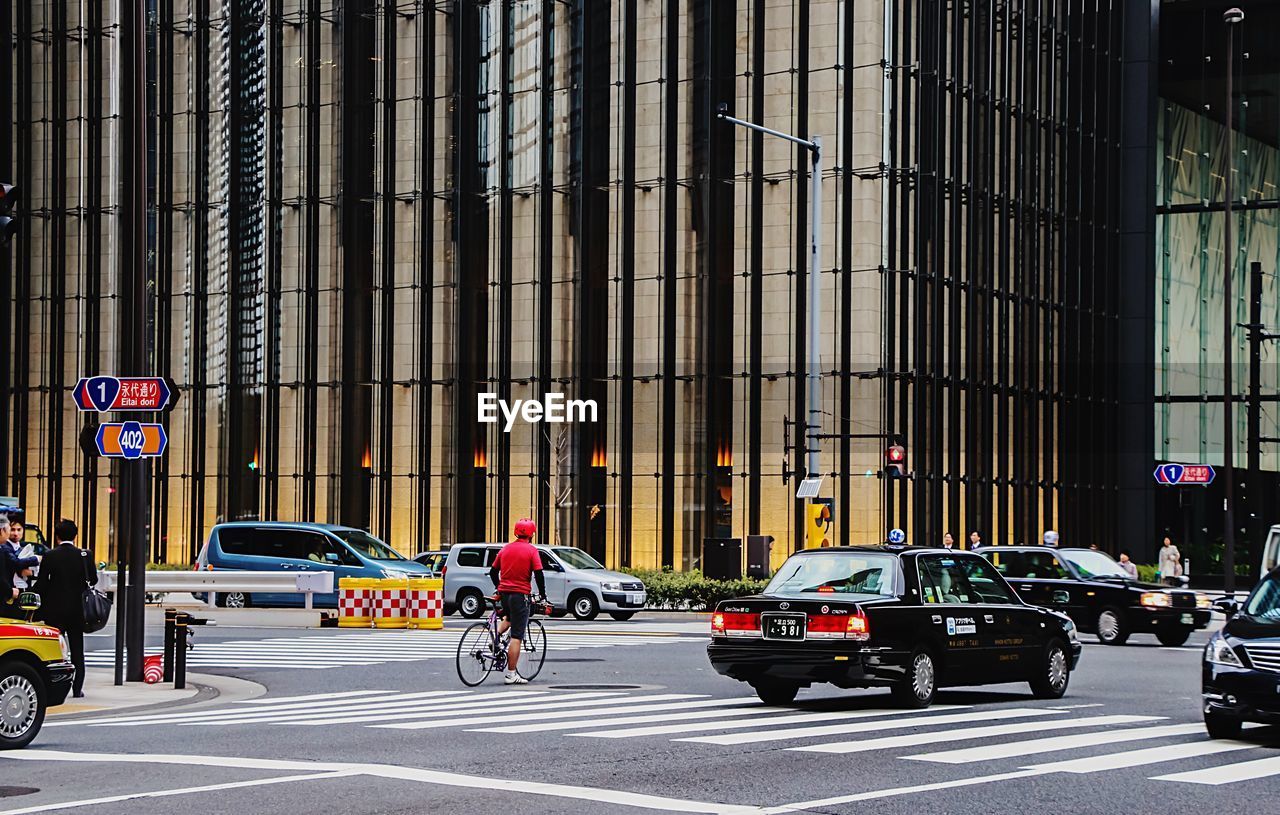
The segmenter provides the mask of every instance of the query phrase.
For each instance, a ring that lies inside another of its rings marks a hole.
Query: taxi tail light
[[[817,614],[810,614],[807,621],[806,636],[810,639],[845,639],[847,615]]]
[[[861,613],[859,613],[848,617],[846,626],[847,638],[862,641],[866,641],[870,639],[870,628],[868,619]]]
[[[757,637],[761,636],[759,613],[727,612],[716,612],[712,618],[712,634],[731,637]]]

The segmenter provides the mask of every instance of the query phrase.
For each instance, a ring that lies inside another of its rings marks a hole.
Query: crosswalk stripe
[[[1280,756],[1269,756],[1263,758],[1221,766],[1158,776],[1151,780],[1182,782],[1214,786],[1280,775]]]
[[[1025,769],[1082,774],[1114,769],[1121,769],[1255,748],[1260,745],[1244,742],[1224,741],[1206,741],[1169,745],[1060,761],[1026,767]]]
[[[263,708],[220,707],[207,709],[181,712],[115,716],[85,720],[80,723],[98,723],[131,722],[146,724],[159,724],[196,718],[214,717],[226,715],[239,715],[254,712],[262,712]],[[274,711],[285,711],[319,709],[347,704],[350,700],[333,700],[313,703],[299,702],[288,702],[272,707]],[[429,691],[410,694],[399,694],[398,698],[405,699],[410,698],[421,700],[452,698],[467,695],[466,690],[451,690],[449,691]],[[535,692],[544,695],[547,691]]]
[[[932,731],[866,740],[834,742],[787,748],[792,751],[843,754],[873,751],[938,743],[971,740],[1030,732],[1118,725],[1160,720],[1166,717],[1119,715],[1109,715],[1077,719],[1050,721],[1037,721],[958,729],[938,732]]]
[[[1181,724],[1174,725],[1140,728],[1030,740],[906,756],[907,759],[954,764],[968,764],[979,761],[995,760],[1078,748],[1193,734],[1203,731],[1203,724]]]
[[[878,717],[890,714],[923,715],[926,711],[908,711],[875,708],[853,711],[827,711],[799,712],[792,708],[786,708],[781,711],[788,715],[767,717],[745,721],[715,721],[679,725],[627,728],[596,733],[576,733],[571,735],[587,737],[616,739],[714,730],[765,727],[787,724],[855,720]],[[963,709],[969,706],[937,706],[930,712]],[[586,722],[585,727],[595,726],[593,722]]]
[[[934,727],[939,725],[1063,714],[1063,712],[1044,709],[1016,708],[1007,710],[983,711],[937,716],[921,716],[925,711],[910,711],[894,709],[876,711],[870,715],[894,715],[901,718],[870,722],[860,721],[825,726],[793,728],[746,733],[736,733],[689,738],[674,739],[683,742],[724,745],[736,745],[796,738],[803,738],[879,731],[912,727]],[[769,724],[766,718],[749,725],[763,727]],[[596,734],[573,734],[589,736]],[[935,706],[933,710],[941,709]]]
[[[504,733],[522,733],[579,729],[587,727],[640,724],[658,722],[677,721],[788,712],[792,709],[765,706],[753,697],[739,701],[711,700],[669,705],[640,705],[632,707],[620,707],[581,712],[574,715],[591,715],[587,718],[566,722],[544,722],[476,729],[471,732]],[[675,709],[668,712],[649,715],[629,715],[649,710],[668,709]],[[687,708],[715,706],[714,710],[696,710],[685,712]],[[627,714],[612,718],[598,718],[614,713]]]
[[[406,729],[417,730],[460,726],[473,723],[485,723],[497,720],[511,720],[511,716],[468,719],[460,718],[475,714],[513,713],[550,711],[554,713],[565,708],[577,708],[594,704],[609,704],[622,703],[623,699],[614,698],[564,702],[565,696],[558,696],[536,700],[540,704],[515,703],[508,706],[485,709],[475,709],[479,706],[445,713],[435,712],[416,713],[400,716],[363,717],[355,716],[340,720],[327,720],[316,724],[387,722],[393,723],[372,726],[390,729]],[[657,694],[638,698],[637,701],[669,701],[700,698],[697,694]],[[598,693],[594,696],[618,696],[621,694],[606,694]],[[574,710],[571,715],[581,715],[580,711]]]
[[[395,691],[385,690],[356,690],[340,692],[304,695],[288,697],[265,697],[240,701],[240,704],[261,705],[274,705],[299,702],[318,703],[327,700],[395,693]]]
[[[259,719],[260,723],[285,724],[303,726],[377,722],[432,717],[450,718],[477,712],[555,709],[561,707],[600,703],[602,697],[618,696],[617,693],[599,692],[547,695],[531,698],[520,690],[507,693],[488,694],[483,701],[466,702],[455,705],[453,700],[421,706],[411,702],[403,705],[391,703],[358,711],[328,711],[308,716],[306,711]],[[198,726],[216,726],[245,723],[250,720],[242,718],[191,723]]]

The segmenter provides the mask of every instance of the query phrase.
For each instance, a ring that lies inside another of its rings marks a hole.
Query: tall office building
[[[311,519],[365,526],[406,553],[461,541],[505,539],[515,517],[534,516],[545,539],[580,546],[613,565],[689,567],[705,537],[775,536],[775,559],[804,542],[800,477],[824,475],[821,495],[834,501],[833,543],[879,542],[896,525],[917,543],[978,529],[988,542],[1034,541],[1050,527],[1072,543],[1148,539],[1156,525],[1151,474],[1157,456],[1154,370],[1171,317],[1157,314],[1157,288],[1184,281],[1187,268],[1158,254],[1190,238],[1155,207],[1196,193],[1158,157],[1174,141],[1199,151],[1187,122],[1214,116],[1163,94],[1160,15],[1208,4],[1183,2],[860,0],[455,0],[149,0],[149,295],[145,304],[120,301],[120,77],[119,2],[0,2],[6,56],[0,160],[23,191],[25,230],[0,264],[7,330],[0,332],[0,480],[40,520],[77,516],[104,556],[112,554],[113,468],[79,450],[80,416],[67,395],[79,375],[117,371],[121,312],[146,309],[156,373],[174,377],[183,396],[167,419],[170,453],[152,467],[150,533],[155,560],[188,561],[217,519]],[[595,422],[487,424],[476,421],[480,393],[512,401],[556,394],[597,403]],[[722,122],[721,108],[733,116],[822,142],[820,268],[809,268],[809,156],[801,147]],[[806,440],[809,354],[818,354],[821,426]],[[881,479],[882,451],[894,440],[906,447],[909,480]],[[805,446],[818,444],[819,473],[806,473]],[[814,273],[821,292],[811,312],[804,293]],[[805,343],[810,320],[819,321],[820,347]],[[1246,46],[1263,47],[1261,28],[1244,31]]]

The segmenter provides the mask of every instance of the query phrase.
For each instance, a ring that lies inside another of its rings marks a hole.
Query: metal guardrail
[[[314,594],[332,594],[335,590],[335,574],[330,571],[298,572],[271,572],[220,570],[180,571],[159,570],[146,572],[146,592],[178,592],[207,593],[207,604],[211,607],[216,606],[216,594],[233,592],[300,593],[305,595],[304,608],[312,609]],[[99,573],[98,588],[105,592],[114,592],[116,583],[116,573],[104,570]]]

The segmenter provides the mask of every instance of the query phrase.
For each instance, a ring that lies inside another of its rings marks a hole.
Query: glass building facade
[[[689,568],[705,538],[773,535],[775,560],[803,543],[804,505],[794,497],[801,477],[823,474],[822,496],[834,501],[833,543],[874,543],[898,525],[917,543],[978,530],[987,542],[1033,541],[1051,527],[1076,544],[1148,538],[1158,522],[1151,472],[1165,425],[1190,426],[1153,382],[1169,317],[1159,289],[1193,286],[1190,267],[1157,260],[1162,247],[1203,241],[1157,210],[1200,185],[1157,158],[1175,140],[1187,145],[1202,110],[1163,96],[1162,15],[1182,2],[862,0],[515,0],[443,3],[395,0],[149,0],[149,302],[119,301],[119,80],[118,2],[0,4],[0,38],[9,45],[0,102],[10,114],[0,155],[24,193],[26,229],[0,264],[8,330],[0,332],[0,482],[41,521],[76,516],[104,557],[114,552],[115,472],[77,446],[84,424],[67,395],[78,376],[115,370],[122,309],[146,309],[155,371],[176,379],[183,397],[167,418],[171,452],[151,469],[150,530],[153,559],[187,562],[218,519],[315,519],[367,527],[406,553],[466,541],[505,539],[515,517],[534,516],[546,539],[581,546],[613,565]],[[508,402],[559,393],[598,403],[596,423],[499,426],[477,422],[476,396],[490,391]],[[721,105],[733,115],[823,142],[821,268],[809,269],[807,156],[799,148],[719,121]],[[805,472],[807,330],[820,321],[820,473]],[[882,451],[892,440],[905,444],[911,479],[881,478]],[[821,296],[810,314],[803,293],[816,273]]]

